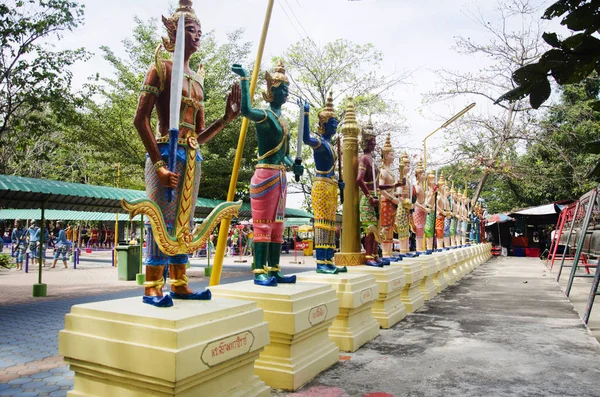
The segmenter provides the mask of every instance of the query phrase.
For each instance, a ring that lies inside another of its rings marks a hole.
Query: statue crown
[[[319,121],[318,132],[321,136],[324,132],[324,125],[332,118],[337,118],[334,108],[332,93],[331,90],[328,95],[325,107],[319,112],[318,117]]]

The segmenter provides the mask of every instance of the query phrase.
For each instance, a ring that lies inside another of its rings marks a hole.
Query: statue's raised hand
[[[231,91],[227,98],[226,110],[223,119],[227,124],[237,118],[240,113],[241,109],[241,90],[239,84],[235,83],[232,87]]]
[[[239,64],[233,64],[232,67],[232,71],[242,77],[248,77],[248,73],[246,69],[245,69]]]

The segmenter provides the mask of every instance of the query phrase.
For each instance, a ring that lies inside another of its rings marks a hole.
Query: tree
[[[571,36],[565,39],[560,39],[556,33],[543,33],[543,40],[553,48],[544,53],[537,62],[522,66],[515,70],[512,77],[517,86],[500,97],[497,102],[508,100],[513,101],[529,96],[530,105],[535,109],[539,108],[550,96],[551,91],[550,76],[558,85],[575,84],[590,76],[593,72],[600,73],[600,40],[592,35],[600,30],[600,0],[559,0],[547,8],[542,18],[548,20],[563,17],[560,23],[574,32]],[[600,110],[600,100],[593,103],[595,110]]]
[[[473,21],[487,32],[485,41],[476,41],[469,37],[457,36],[455,48],[458,52],[470,56],[480,56],[489,58],[489,65],[476,72],[467,72],[442,69],[437,72],[441,82],[441,90],[427,94],[426,101],[437,101],[460,97],[479,97],[492,105],[500,94],[514,87],[511,77],[513,69],[536,62],[545,47],[541,37],[542,26],[537,16],[538,8],[529,0],[502,0],[497,3],[494,20],[499,23],[488,22],[488,18],[479,10],[469,14]],[[508,103],[497,103],[493,112],[485,113],[476,109],[457,122],[448,144],[453,152],[452,161],[462,160],[468,162],[470,168],[475,167],[480,168],[479,179],[473,194],[473,202],[477,201],[490,174],[495,173],[507,173],[506,166],[518,145],[532,138],[533,116],[530,106],[515,100]]]
[[[405,82],[410,74],[405,71],[382,75],[379,71],[383,58],[383,53],[370,43],[363,45],[353,43],[347,40],[341,39],[319,46],[307,38],[291,46],[284,52],[283,57],[290,83],[292,97],[308,100],[311,105],[311,126],[316,125],[317,113],[325,106],[328,93],[333,92],[334,101],[339,102],[338,113],[342,113],[351,98],[355,106],[356,112],[365,116],[376,115],[376,131],[386,128],[386,132],[391,131],[395,136],[405,132],[404,119],[398,117],[397,104],[386,96],[392,88]],[[306,208],[311,209],[311,182],[314,176],[314,166],[312,162],[312,150],[306,147],[303,151],[303,158],[308,160],[305,163],[305,173],[299,184],[290,182],[304,194]]]
[[[597,185],[594,181],[587,178],[587,174],[600,158],[597,154],[591,154],[585,144],[600,139],[600,114],[593,108],[600,91],[600,80],[596,75],[579,83],[562,86],[560,103],[552,106],[543,120],[541,120],[537,140],[528,147],[526,153],[519,158],[516,169],[517,176],[512,190],[519,199],[529,205],[536,205],[559,200],[577,198]]]
[[[109,47],[101,47],[105,59],[112,65],[114,77],[96,76],[87,87],[85,111],[80,114],[81,120],[77,132],[79,140],[86,142],[105,157],[104,165],[113,168],[118,161],[127,171],[121,181],[122,187],[143,188],[144,180],[145,150],[133,123],[140,88],[149,65],[154,62],[155,50],[160,41],[156,20],[143,21],[135,17],[136,25],[132,38],[122,40],[128,57],[121,60]],[[205,33],[199,51],[190,59],[190,67],[196,71],[202,63],[206,72],[204,109],[207,125],[223,115],[227,95],[236,77],[230,70],[231,64],[246,61],[250,44],[242,41],[242,29],[229,34],[226,44],[218,44],[213,32]],[[237,119],[211,141],[200,148],[204,160],[201,167],[203,171],[201,197],[224,199],[226,195],[241,121]],[[254,131],[253,126],[249,132],[249,144],[245,149],[238,191],[243,195],[247,192],[252,168],[256,161],[255,157],[256,143],[252,138]],[[164,50],[162,56],[169,57]]]
[[[52,51],[44,39],[59,38],[67,31],[71,31],[83,22],[83,6],[75,1],[61,0],[45,1],[23,0],[0,3],[0,135],[30,133],[40,135],[45,132],[44,114],[50,110],[58,112],[65,107],[70,100],[71,73],[67,67],[84,58],[88,55],[82,48],[74,50]]]

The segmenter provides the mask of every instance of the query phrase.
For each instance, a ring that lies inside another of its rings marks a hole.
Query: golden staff
[[[426,140],[439,130],[446,127],[459,118],[474,107],[477,103],[472,103],[451,118],[424,138],[423,143],[424,152],[423,153],[423,168],[426,176],[427,167],[426,169]]]
[[[221,273],[225,250],[227,237],[229,230],[231,218],[227,217],[221,221],[218,238],[213,267],[209,285],[212,286],[220,284]],[[250,86],[250,98],[252,99],[255,93],[263,53],[274,3],[274,0],[269,0],[266,13],[256,58]],[[249,121],[245,116],[242,121],[236,154],[228,191],[227,200],[232,201],[235,195],[240,166],[242,158],[246,135],[249,123]]]

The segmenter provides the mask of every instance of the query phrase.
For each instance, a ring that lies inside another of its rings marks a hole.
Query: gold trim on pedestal
[[[365,253],[347,253],[341,252],[339,253],[335,253],[334,257],[335,261],[335,265],[339,267],[348,266],[358,266],[362,265],[366,262]]]

